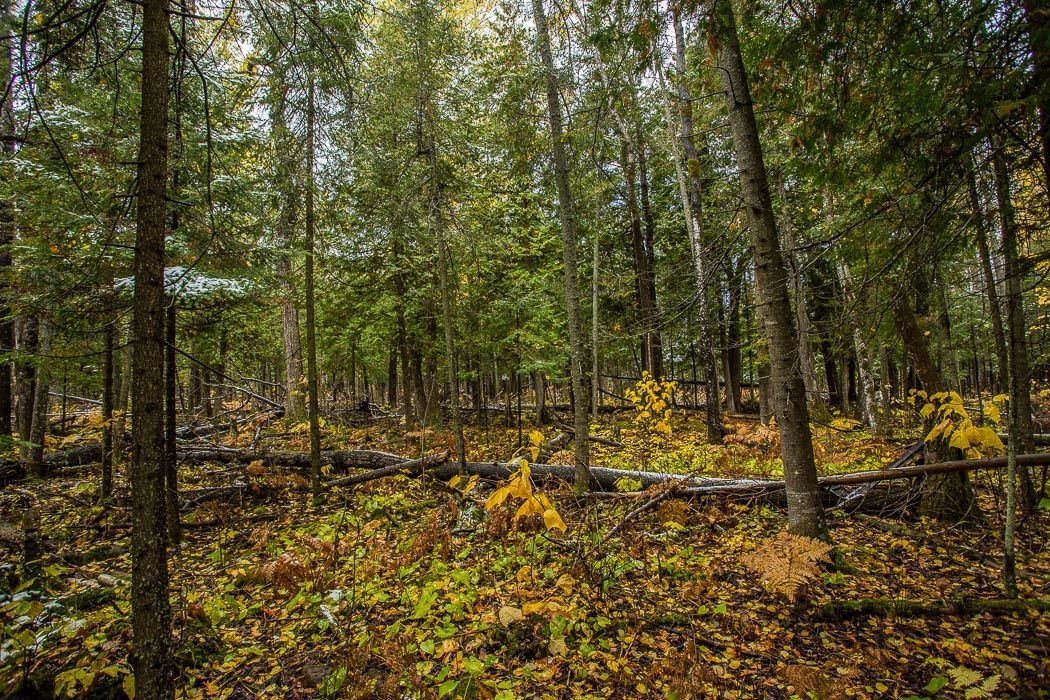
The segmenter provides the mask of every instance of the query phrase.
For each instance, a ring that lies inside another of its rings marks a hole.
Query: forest
[[[1050,698],[1050,1],[1017,0],[1,0],[0,34],[0,700],[19,698],[551,698]]]

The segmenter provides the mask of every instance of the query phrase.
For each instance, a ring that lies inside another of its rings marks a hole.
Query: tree
[[[168,588],[167,543],[165,499],[164,364],[165,323],[164,254],[165,246],[168,132],[169,0],[144,0],[142,23],[142,70],[138,192],[134,268],[135,275],[132,371],[134,379],[131,392],[134,411],[130,475],[132,490],[132,622],[136,697],[150,700],[174,697],[171,651],[171,616]]]
[[[532,0],[534,21],[536,26],[537,46],[546,78],[547,110],[550,127],[551,149],[558,194],[558,205],[563,245],[563,268],[570,351],[570,369],[573,397],[575,460],[577,473],[575,486],[578,492],[586,491],[590,484],[589,461],[589,448],[588,395],[584,388],[584,365],[585,359],[579,285],[577,275],[577,239],[576,218],[569,174],[558,79],[554,64],[547,22],[542,0]]]
[[[798,359],[798,339],[787,286],[787,273],[781,252],[768,180],[745,67],[740,49],[734,13],[729,0],[715,0],[711,4],[711,49],[724,80],[728,112],[755,260],[756,293],[770,352],[771,370],[788,502],[788,529],[795,534],[824,539],[828,537],[817,479],[805,389]]]

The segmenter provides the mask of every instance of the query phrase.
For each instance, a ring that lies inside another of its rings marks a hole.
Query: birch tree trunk
[[[675,38],[675,59],[682,132],[681,136],[685,154],[689,188],[689,213],[693,219],[693,225],[690,229],[690,244],[697,287],[701,358],[706,374],[705,396],[708,442],[719,445],[722,441],[721,407],[719,396],[719,382],[715,336],[710,298],[714,284],[714,275],[710,272],[706,257],[708,253],[704,240],[702,217],[702,189],[700,179],[700,163],[693,135],[692,110],[692,98],[686,77],[685,38],[680,11],[677,5],[672,5],[672,16]]]
[[[787,287],[787,273],[781,252],[766,170],[751,98],[747,75],[739,45],[733,8],[728,0],[715,0],[711,4],[710,47],[724,81],[729,119],[754,253],[758,302],[770,350],[771,379],[780,434],[788,507],[788,529],[795,534],[824,539],[828,536],[816,473],[805,388],[798,359],[798,340]]]
[[[585,392],[584,365],[584,348],[577,269],[577,230],[572,192],[570,188],[568,158],[566,148],[557,73],[555,69],[543,0],[532,0],[534,22],[536,26],[537,46],[545,73],[548,112],[551,134],[553,160],[559,200],[559,211],[563,244],[563,262],[570,349],[570,370],[573,395],[575,459],[576,475],[575,487],[578,492],[586,491],[590,485],[589,448],[588,396]]]
[[[994,271],[989,243],[988,222],[977,186],[972,153],[967,170],[967,184],[978,252],[978,259],[989,307],[990,320],[996,351],[996,357],[998,372],[998,387],[1005,387],[1008,374],[1008,357],[1006,340],[996,278]]]
[[[306,171],[305,216],[306,250],[305,273],[306,349],[308,405],[311,463],[310,473],[312,494],[315,502],[322,498],[322,484],[320,444],[318,367],[317,363],[315,293],[315,239],[316,221],[314,204],[315,192],[315,137],[316,121],[315,108],[316,92],[314,76],[311,72],[307,79],[306,136]]]

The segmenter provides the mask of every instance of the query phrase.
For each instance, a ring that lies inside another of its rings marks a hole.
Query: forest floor
[[[975,473],[985,522],[969,527],[831,511],[830,524],[840,561],[805,584],[794,602],[767,589],[743,560],[785,529],[785,514],[775,508],[723,502],[688,503],[671,499],[607,535],[641,501],[636,498],[576,499],[566,485],[542,487],[568,526],[565,532],[483,511],[492,485],[447,485],[398,476],[331,492],[322,507],[311,505],[302,476],[256,466],[182,465],[182,485],[188,489],[246,479],[251,485],[242,503],[208,503],[186,514],[185,539],[170,563],[179,696],[210,698],[378,697],[576,698],[629,697],[865,698],[1045,697],[1050,684],[1050,613],[963,613],[957,600],[1001,597],[1001,526],[995,501],[1000,475]],[[24,482],[0,489],[2,571],[0,580],[0,697],[76,696],[117,697],[131,688],[129,663],[129,555],[81,564],[97,548],[127,544],[126,484],[119,482],[118,507],[104,511],[91,504],[98,476],[90,470],[41,482]],[[698,416],[678,418],[670,438],[640,434],[627,416],[604,418],[596,433],[624,441],[625,449],[594,445],[594,464],[719,476],[776,476],[780,471],[775,433],[752,421],[734,420],[725,447],[706,446]],[[822,473],[884,467],[904,448],[839,423],[814,428]],[[380,449],[410,456],[453,445],[449,432],[411,433],[381,421],[367,427],[325,426],[325,448]],[[1018,582],[1022,599],[1050,599],[1050,511],[1025,517],[1020,529]],[[496,417],[467,428],[470,460],[507,460],[530,435]],[[871,598],[943,603],[940,614],[830,614],[826,605]],[[45,542],[43,562],[27,581],[15,535],[25,506],[33,505]],[[260,436],[265,448],[307,450],[306,427],[273,423]],[[92,423],[72,432],[66,445],[98,439]],[[248,430],[221,442],[241,446],[254,438]],[[569,464],[572,454],[559,451],[549,461]]]

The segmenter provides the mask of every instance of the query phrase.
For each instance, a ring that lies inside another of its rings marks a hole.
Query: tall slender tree
[[[164,254],[165,246],[168,134],[169,0],[143,0],[142,69],[138,191],[134,269],[135,278],[131,401],[133,406],[131,479],[132,495],[132,625],[134,649],[132,658],[136,687],[136,697],[151,700],[165,699],[174,697],[171,649],[171,615],[169,599],[165,500],[164,355],[165,327]]]
[[[537,43],[546,82],[547,109],[551,135],[551,146],[558,196],[563,248],[563,261],[564,288],[568,318],[571,384],[573,393],[575,459],[576,472],[575,487],[580,493],[590,486],[588,396],[585,387],[585,356],[579,287],[577,269],[577,228],[574,202],[570,181],[569,165],[563,121],[559,83],[552,52],[547,19],[542,0],[532,0],[534,22],[536,27]]]
[[[798,339],[787,286],[787,272],[781,252],[766,169],[753,107],[747,73],[740,48],[735,18],[730,0],[714,0],[708,5],[711,16],[709,45],[724,82],[730,124],[755,260],[756,295],[770,352],[771,371],[788,503],[788,528],[792,533],[817,538],[828,538],[816,472],[805,388],[798,359]]]

